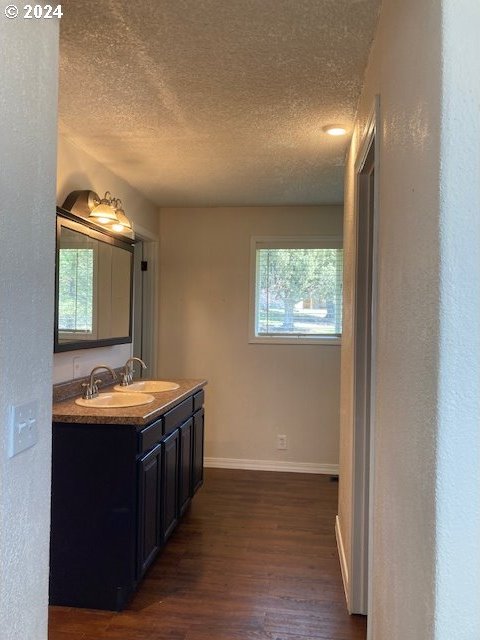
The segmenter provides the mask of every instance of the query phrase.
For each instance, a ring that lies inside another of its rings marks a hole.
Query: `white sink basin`
[[[125,387],[117,384],[114,388],[116,391],[124,393],[137,393],[139,392],[152,393],[176,390],[179,388],[179,384],[173,382],[157,380],[141,380],[136,382],[132,383]]]
[[[137,406],[150,403],[154,401],[154,396],[148,394],[135,392],[133,393],[126,393],[107,392],[101,393],[96,397],[91,399],[76,398],[75,402],[76,404],[84,407],[97,408],[117,408]]]

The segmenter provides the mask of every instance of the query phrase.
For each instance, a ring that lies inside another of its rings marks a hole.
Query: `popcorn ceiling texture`
[[[71,0],[63,3],[65,13],[61,22],[60,131],[160,206],[341,203],[343,199],[343,168],[347,139],[327,137],[321,127],[333,123],[352,125],[380,0],[139,0]]]

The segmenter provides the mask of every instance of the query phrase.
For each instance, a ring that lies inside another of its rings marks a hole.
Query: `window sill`
[[[316,337],[309,338],[305,336],[298,337],[292,336],[250,336],[248,342],[251,344],[264,344],[287,345],[322,345],[337,346],[341,345],[341,337],[335,336],[330,337],[326,336]]]

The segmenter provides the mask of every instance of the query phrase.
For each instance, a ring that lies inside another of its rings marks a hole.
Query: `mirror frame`
[[[133,321],[132,315],[133,309],[133,274],[134,262],[133,257],[134,249],[132,240],[123,240],[116,235],[100,228],[96,225],[57,206],[56,229],[55,274],[54,344],[54,353],[131,343],[132,339]],[[130,283],[129,334],[126,336],[64,343],[59,343],[58,336],[58,307],[59,285],[59,253],[61,230],[63,226],[105,243],[124,249],[130,253],[131,272]]]

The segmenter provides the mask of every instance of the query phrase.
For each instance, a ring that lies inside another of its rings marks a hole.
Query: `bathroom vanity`
[[[120,409],[97,409],[80,407],[70,400],[53,404],[52,506],[50,603],[56,605],[118,610],[123,609],[148,568],[167,541],[203,480],[204,408],[204,380],[177,380],[180,386],[177,390],[157,394],[152,404]]]

